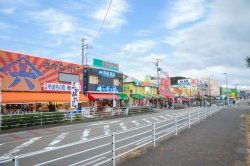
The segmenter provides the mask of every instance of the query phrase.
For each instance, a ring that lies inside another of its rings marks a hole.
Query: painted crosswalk
[[[147,119],[141,119],[144,121],[148,123],[150,123],[152,122]]]
[[[44,148],[47,149],[51,149],[56,148],[54,146],[62,141],[69,133],[70,132],[64,132],[66,133],[62,133],[55,138],[48,146],[49,147]]]
[[[36,138],[32,138],[18,146],[11,150],[7,153],[6,153],[0,157],[0,161],[1,160],[7,159],[15,155],[20,151],[26,147],[30,146],[32,144],[36,141],[40,139],[42,137],[34,137]]]
[[[121,126],[122,130],[127,130],[127,126],[123,123],[120,123],[120,128]]]
[[[104,125],[104,135],[109,135],[110,133],[110,126],[108,125]]]
[[[141,125],[136,121],[133,121],[131,122],[137,126]]]
[[[91,130],[91,128],[87,128],[89,129],[85,129],[82,134],[81,139],[82,141],[86,141],[87,140]]]

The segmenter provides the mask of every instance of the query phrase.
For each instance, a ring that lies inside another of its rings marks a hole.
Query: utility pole
[[[85,53],[84,50],[87,49],[87,50],[92,48],[89,44],[85,44],[85,40],[88,40],[86,38],[82,38],[81,42],[82,40],[82,66],[87,65],[87,63],[88,57],[86,56],[90,53]],[[85,63],[84,65],[84,61],[86,59]]]
[[[156,66],[157,74],[157,79],[156,77],[158,86],[158,92],[159,90],[159,59],[157,57],[156,61],[156,65],[154,66]]]

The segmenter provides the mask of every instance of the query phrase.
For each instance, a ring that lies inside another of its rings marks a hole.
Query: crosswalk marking
[[[82,137],[81,135],[81,140],[85,141],[85,139],[86,141],[88,136],[89,136],[91,129],[92,128],[87,128],[89,129],[85,129],[83,132]]]
[[[132,123],[133,123],[137,126],[141,125],[136,121],[132,121]]]
[[[121,126],[122,130],[127,130],[127,125],[126,127],[124,123],[120,123],[120,128]]]
[[[22,149],[29,146],[29,145],[33,144],[33,143],[43,137],[36,137],[34,138],[33,138],[28,141],[27,141],[16,147],[7,153],[6,153],[0,157],[0,161],[1,160],[7,159],[13,156],[17,153]]]
[[[64,133],[63,133],[57,136],[48,146],[49,147],[44,148],[46,149],[53,148],[53,146],[57,144],[63,140],[69,133],[70,132],[66,132]]]
[[[141,119],[144,121],[148,123],[150,123],[152,122],[146,119]]]
[[[109,135],[110,134],[110,130],[109,125],[105,125],[104,128],[104,133],[105,135]]]
[[[158,116],[166,120],[169,119],[163,116]]]
[[[154,117],[150,117],[153,119],[157,121],[161,121],[160,120]]]

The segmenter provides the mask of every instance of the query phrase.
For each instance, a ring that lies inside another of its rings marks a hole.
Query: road
[[[50,152],[38,156],[30,157],[24,160],[23,158],[19,165],[35,165],[41,163],[45,163],[40,165],[46,165],[46,161],[50,160],[75,153],[79,153],[85,149],[88,149],[92,147],[99,146],[103,145],[109,142],[113,138],[109,136],[115,132],[122,131],[126,131],[132,128],[143,126],[155,123],[161,121],[169,119],[173,119],[173,116],[187,112],[190,110],[194,110],[198,108],[188,108],[180,110],[162,110],[156,113],[146,114],[127,117],[107,120],[91,122],[54,127],[49,127],[40,129],[36,129],[11,133],[5,134],[0,134],[0,161],[6,159],[10,158],[14,156],[19,155],[30,153],[36,151],[47,149],[47,150],[64,145],[81,141],[88,141],[99,136],[108,136],[98,141],[92,141],[87,144],[78,144],[69,148]],[[82,160],[81,153],[69,159],[57,161],[53,162],[52,165],[70,165]],[[84,158],[90,158],[93,156],[93,152],[85,154]],[[103,148],[103,152],[107,151],[107,147]],[[92,165],[91,160],[88,165]],[[13,161],[11,164],[5,164],[8,165],[13,165]],[[148,130],[144,128],[140,130]],[[147,133],[143,136],[146,137]],[[98,158],[101,160],[104,158]]]

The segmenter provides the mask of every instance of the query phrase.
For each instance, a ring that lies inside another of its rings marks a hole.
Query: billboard
[[[113,70],[119,71],[119,66],[120,65],[109,62],[98,59],[95,59],[94,57],[93,62],[93,66],[104,68],[108,69]]]
[[[8,51],[0,50],[0,77],[2,80],[2,90],[5,91],[40,91],[59,91],[57,92],[64,91],[68,91],[68,85],[70,86],[70,82],[66,80],[62,82],[59,80],[59,75],[63,76],[68,75],[64,78],[70,78],[72,76],[76,81],[78,76],[78,80],[82,85],[82,66],[77,64],[70,63],[64,62],[32,56],[24,54],[12,52]],[[61,78],[65,77],[60,77]]]
[[[181,80],[177,80],[179,81],[177,82],[179,86],[190,86],[191,84],[191,79],[179,79]]]

